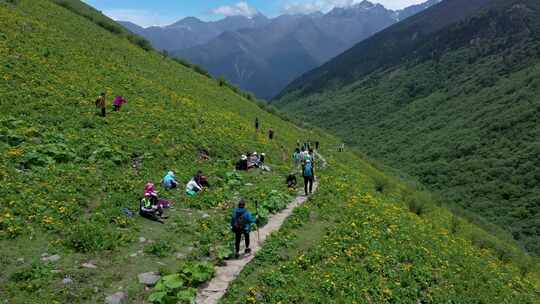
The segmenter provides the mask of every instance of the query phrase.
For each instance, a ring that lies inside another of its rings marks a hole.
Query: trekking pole
[[[260,246],[260,234],[259,223],[257,223],[257,240],[257,241]],[[258,222],[259,218],[259,214],[258,201],[255,201],[256,207],[257,218],[257,222]]]

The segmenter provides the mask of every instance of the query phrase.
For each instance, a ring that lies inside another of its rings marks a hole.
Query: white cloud
[[[362,0],[310,0],[306,1],[298,0],[290,0],[282,9],[282,13],[293,14],[307,14],[317,12],[327,12],[336,7],[346,7],[364,1]],[[390,9],[401,9],[408,6],[425,2],[427,0],[372,0],[373,3],[379,3]]]
[[[169,16],[158,13],[145,10],[133,9],[110,9],[102,12],[109,17],[115,20],[124,21],[129,21],[143,27],[154,26],[161,26],[168,25],[176,21],[179,17]]]
[[[307,14],[317,12],[326,12],[330,10],[335,7],[344,7],[352,5],[355,2],[352,0],[314,0],[316,1],[296,2],[286,4],[282,10],[283,13],[292,14]]]
[[[243,1],[229,6],[223,6],[216,8],[212,10],[212,14],[224,16],[228,17],[229,16],[240,16],[251,17],[255,16],[258,12],[257,9],[251,6],[247,3],[247,2]]]

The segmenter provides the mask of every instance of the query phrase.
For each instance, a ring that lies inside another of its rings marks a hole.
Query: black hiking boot
[[[235,253],[234,256],[235,259],[239,259],[240,256],[239,253]]]
[[[245,250],[245,254],[249,255],[251,253],[251,249],[250,248],[246,248]]]

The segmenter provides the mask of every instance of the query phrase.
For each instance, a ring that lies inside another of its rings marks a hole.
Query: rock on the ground
[[[118,292],[106,297],[105,302],[107,304],[123,304],[127,303],[128,298],[126,293],[122,292]]]
[[[205,213],[203,213],[202,216],[202,218],[208,218],[211,216],[209,214]]]
[[[88,263],[84,263],[83,262],[82,267],[89,269],[96,269],[97,267],[97,266],[90,262],[86,262]]]
[[[186,256],[186,254],[178,252],[179,253],[175,253],[177,254],[175,255],[177,259],[184,259]]]
[[[146,241],[147,240],[143,237],[140,237],[139,239],[139,243],[145,243]]]
[[[161,277],[161,276],[154,272],[149,272],[145,273],[142,273],[138,275],[138,277],[139,283],[143,284],[147,286],[153,286],[158,282]]]
[[[47,262],[56,262],[60,260],[61,259],[60,255],[52,255],[50,256],[46,255],[48,256],[43,256],[41,259],[42,261]]]
[[[62,283],[65,285],[72,284],[73,282],[73,280],[71,278],[67,277],[63,279]]]

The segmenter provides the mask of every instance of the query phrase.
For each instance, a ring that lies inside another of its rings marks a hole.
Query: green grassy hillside
[[[449,200],[454,205],[464,208],[481,222],[485,220],[505,229],[530,252],[540,253],[540,223],[537,218],[540,204],[540,166],[539,125],[540,102],[536,97],[540,92],[538,79],[540,71],[540,7],[537,1],[491,1],[487,7],[472,17],[419,39],[400,60],[383,68],[369,70],[367,58],[359,51],[385,43],[393,45],[394,41],[387,33],[359,45],[348,54],[312,73],[321,76],[304,86],[290,92],[275,104],[341,136],[369,156],[414,176]],[[390,29],[390,33],[401,32],[405,38],[414,35],[415,29],[406,27],[417,22],[414,17],[409,21]],[[419,18],[435,17],[443,13],[444,3],[422,14]],[[357,55],[346,70],[338,69],[355,51]],[[324,81],[328,86],[310,88],[318,81]],[[382,52],[377,60],[385,60],[386,53]]]
[[[322,208],[310,217],[317,230],[305,229],[306,217],[289,223],[307,235],[312,246],[326,246],[321,239],[324,226],[347,235],[365,232],[360,222],[348,228],[343,216],[362,218],[366,212],[379,212],[364,220],[374,229],[389,221],[398,226],[387,227],[404,238],[423,243],[432,252],[404,250],[403,263],[417,264],[430,288],[448,288],[449,281],[455,293],[445,297],[477,302],[488,297],[529,302],[538,301],[538,278],[534,262],[510,243],[492,238],[477,227],[455,218],[413,189],[396,183],[350,153],[336,155],[333,148],[339,141],[315,130],[307,131],[271,115],[225,86],[178,63],[132,43],[127,37],[104,28],[96,20],[111,21],[100,15],[89,18],[80,12],[76,1],[69,9],[48,0],[0,1],[0,220],[0,303],[95,303],[118,291],[127,292],[130,303],[148,303],[153,292],[137,282],[137,274],[150,271],[181,276],[178,295],[160,302],[154,293],[154,303],[189,301],[196,287],[212,277],[212,265],[221,263],[230,253],[229,213],[240,196],[252,204],[258,200],[263,224],[265,217],[285,206],[292,196],[284,188],[284,174],[292,170],[288,155],[298,139],[317,138],[324,144],[322,152],[331,162],[330,169],[320,172],[324,189],[313,198],[313,208]],[[214,187],[196,198],[188,199],[181,189],[168,192],[160,189],[162,196],[177,203],[165,225],[123,215],[122,208],[136,209],[146,181],[158,182],[170,168],[183,184],[200,168],[208,174]],[[272,172],[234,173],[233,161],[247,150],[266,151]],[[94,100],[102,90],[110,97],[120,93],[129,100],[120,113],[110,113],[105,119],[96,115]],[[380,249],[366,247],[366,253],[399,252],[404,245],[389,238],[372,238],[372,244]],[[366,192],[382,203],[376,208],[348,208],[351,196],[365,197]],[[301,234],[296,239],[286,231],[271,242],[268,250],[288,250],[287,242],[302,242]],[[263,134],[255,134],[252,127],[255,116],[260,118],[264,129],[274,128],[277,138],[270,143]],[[346,264],[325,265],[312,261],[319,270],[352,274]],[[373,292],[394,287],[381,281],[358,286]],[[368,272],[388,270],[383,261],[360,267]],[[427,285],[411,284],[409,291],[424,294]],[[304,291],[286,288],[279,291],[298,298]],[[447,261],[453,266],[442,272],[435,267],[439,261]],[[198,156],[201,149],[209,152],[210,160],[204,161]],[[366,246],[362,238],[346,243],[356,246]],[[60,260],[49,262],[43,260],[56,253]],[[477,295],[468,291],[473,285],[483,292]],[[321,295],[321,301],[329,302],[333,295]],[[398,213],[403,214],[403,222],[395,223]],[[254,265],[268,262],[262,255]],[[462,272],[471,268],[478,276]],[[440,242],[430,243],[441,234]],[[349,210],[337,214],[332,210]]]
[[[520,264],[526,260],[523,256],[516,257],[517,264],[508,261],[514,259],[493,249],[472,225],[457,218],[444,209],[425,203],[431,199],[409,189],[395,180],[385,178],[381,173],[361,161],[349,162],[350,154],[345,154],[329,158],[329,170],[321,179],[321,187],[317,196],[307,204],[297,209],[281,231],[272,237],[254,262],[248,266],[235,282],[222,303],[439,303],[539,303],[538,280],[528,270],[535,271],[535,262]]]

